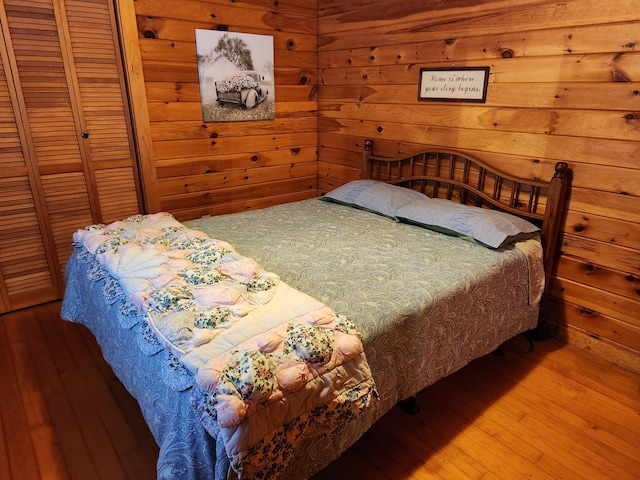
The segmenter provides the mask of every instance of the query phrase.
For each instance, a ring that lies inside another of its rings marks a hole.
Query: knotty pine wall
[[[268,0],[209,1],[195,0],[116,0],[129,86],[146,202],[148,211],[171,211],[180,220],[267,206],[317,196],[317,6],[315,0],[286,0],[273,2]],[[201,110],[195,38],[195,29],[221,30],[274,36],[274,46],[276,117],[273,121],[203,123]]]
[[[551,287],[559,338],[636,371],[640,371],[640,14],[636,0],[571,0],[562,2],[539,0],[409,0],[401,2],[382,0],[320,0],[318,13],[319,118],[318,123],[319,187],[323,193],[360,175],[361,148],[365,138],[372,138],[378,153],[390,155],[414,151],[424,144],[462,149],[511,173],[533,178],[550,178],[556,161],[567,161],[574,171],[573,188],[563,237],[562,254]],[[491,66],[486,104],[465,104],[417,101],[419,67],[449,67],[454,66]]]
[[[517,175],[549,179],[556,161],[568,161],[575,173],[558,269],[551,286],[560,338],[633,370],[640,371],[640,56],[640,13],[634,0],[570,0],[563,3],[545,0],[408,0],[401,2],[379,0],[296,0],[202,1],[116,0],[132,104],[135,130],[148,211],[171,210],[181,219],[261,207],[316,196],[360,175],[362,140],[372,138],[379,154],[409,153],[424,144],[459,148]],[[198,28],[274,35],[275,50],[276,116],[275,121],[202,124],[194,32]],[[419,67],[491,66],[490,84],[485,105],[417,101]]]

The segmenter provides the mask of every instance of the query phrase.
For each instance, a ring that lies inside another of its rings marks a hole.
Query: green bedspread
[[[529,275],[526,257],[518,247],[495,250],[368,212],[316,199],[312,199],[239,214],[219,216],[184,222],[189,228],[201,230],[210,236],[228,242],[244,255],[254,259],[267,270],[276,272],[282,280],[351,318],[362,333],[365,350],[380,396],[379,409],[364,420],[343,426],[341,434],[308,445],[307,460],[302,458],[292,471],[313,473],[315,467],[309,464],[309,456],[318,464],[330,461],[347,445],[359,438],[373,422],[397,403],[464,366],[472,360],[492,351],[508,339],[536,326],[539,305],[529,305]]]

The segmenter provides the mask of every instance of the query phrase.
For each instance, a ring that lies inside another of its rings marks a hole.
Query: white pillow
[[[517,216],[504,212],[460,204],[452,201],[441,199],[429,199],[415,201],[400,208],[395,214],[400,221],[416,224],[420,226],[445,233],[466,237],[470,237],[492,248],[496,248],[537,235],[540,230],[537,226]]]
[[[395,218],[397,210],[410,203],[419,200],[429,200],[428,196],[412,189],[397,186],[374,180],[356,180],[341,186],[326,194],[322,199],[328,201],[339,203],[363,209],[389,217]]]

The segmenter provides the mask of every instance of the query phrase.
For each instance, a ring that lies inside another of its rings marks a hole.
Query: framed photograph
[[[452,68],[420,68],[418,100],[429,101],[445,101],[486,103],[486,98],[490,67],[456,67]]]
[[[274,48],[272,36],[196,29],[195,33],[203,122],[219,122],[265,120],[273,120],[275,115],[274,70]]]

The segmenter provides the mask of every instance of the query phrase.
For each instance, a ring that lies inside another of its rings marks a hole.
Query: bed
[[[551,181],[533,181],[500,174],[468,155],[453,151],[423,151],[399,159],[374,155],[372,142],[366,140],[363,150],[362,180],[348,183],[322,197],[238,214],[201,218],[180,225],[218,247],[228,244],[238,258],[257,264],[262,280],[271,278],[318,303],[318,312],[327,307],[337,331],[345,331],[361,341],[361,350],[344,356],[344,366],[357,361],[358,388],[343,389],[340,398],[358,399],[356,416],[352,403],[341,404],[332,417],[326,417],[326,404],[312,410],[324,412],[304,435],[296,436],[296,442],[279,444],[281,437],[267,437],[288,455],[273,462],[267,457],[255,468],[237,468],[226,429],[214,424],[223,417],[204,415],[213,399],[223,405],[224,395],[209,395],[197,380],[204,361],[194,367],[192,353],[169,341],[153,314],[131,301],[137,287],[99,262],[101,238],[81,233],[66,269],[67,285],[61,313],[64,319],[86,325],[94,334],[109,365],[137,401],[160,448],[157,478],[196,479],[257,478],[309,478],[339,456],[389,409],[522,332],[540,339],[547,335],[544,288],[552,274],[571,173],[566,163],[558,163]],[[189,345],[216,343],[210,339],[194,341],[206,329],[186,328]],[[120,229],[109,226],[90,226],[78,232],[113,232]],[[151,217],[174,226],[169,214],[133,218],[130,223]],[[298,427],[299,413],[285,419],[286,432]],[[486,226],[485,215],[496,219],[500,232]],[[516,223],[517,231],[501,228],[505,218]],[[168,317],[185,330],[182,314]],[[282,406],[283,398],[279,397],[268,405]],[[244,331],[240,322],[233,324],[233,331]],[[243,426],[244,411],[234,425]],[[313,377],[327,383],[328,375]],[[190,315],[187,326],[195,323]]]

